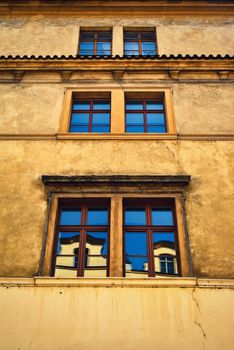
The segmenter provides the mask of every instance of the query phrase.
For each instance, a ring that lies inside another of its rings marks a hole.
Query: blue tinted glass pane
[[[124,38],[127,39],[138,39],[138,32],[125,32],[124,34]]]
[[[88,32],[90,31],[86,32],[81,31],[81,39],[89,39],[94,40],[95,33],[93,32]]]
[[[146,110],[163,110],[164,108],[164,104],[160,102],[148,101],[146,103]]]
[[[83,101],[75,100],[73,104],[73,110],[88,110],[89,112],[90,108],[90,102],[88,101]]]
[[[153,235],[153,243],[155,247],[157,244],[157,248],[159,248],[159,243],[165,242],[165,247],[167,246],[172,249],[175,249],[175,240],[174,233],[172,232],[154,232]],[[159,253],[162,254],[162,253],[163,252]]]
[[[166,130],[165,126],[154,126],[150,125],[152,126],[148,126],[148,133],[165,133],[166,131]]]
[[[138,42],[134,43],[136,42],[125,42],[124,47],[125,53],[128,55],[138,55],[139,53],[139,47]]]
[[[72,113],[72,124],[88,124],[89,122],[89,114],[87,113]]]
[[[154,42],[142,42],[142,50],[145,51],[154,52],[155,54],[155,51],[156,47]]]
[[[173,274],[175,273],[174,268],[174,261],[173,257],[160,257],[160,272],[166,274],[166,273],[169,274]]]
[[[62,209],[60,217],[60,225],[80,225],[81,219],[81,208],[73,207],[75,208],[66,208]]]
[[[106,208],[89,208],[88,211],[87,225],[108,225],[108,209]]]
[[[74,255],[75,253],[74,249],[78,247],[79,237],[80,239],[80,233],[78,232],[60,232],[59,234],[57,246],[57,255]]]
[[[110,114],[108,113],[94,113],[93,116],[93,124],[109,124],[110,122]]]
[[[150,39],[154,40],[154,32],[150,31],[151,32],[142,32],[141,35],[142,39]]]
[[[110,31],[108,32],[98,32],[98,40],[104,39],[105,40],[111,40],[112,33]]]
[[[97,43],[97,54],[110,54],[110,48],[111,46],[109,42],[103,42],[101,43]]]
[[[108,247],[107,232],[92,232],[88,231],[86,237],[86,247],[89,247],[88,255],[107,255]]]
[[[126,232],[125,235],[125,256],[130,255],[139,255],[147,257],[147,237],[145,232]]]
[[[143,110],[143,105],[142,101],[126,101],[126,110]]]
[[[128,126],[127,124],[126,128],[126,132],[131,133],[143,133],[144,131],[144,126]]]
[[[80,45],[80,54],[82,55],[89,54],[93,54],[94,48],[94,43],[92,42],[81,42]]]
[[[146,219],[145,208],[127,208],[125,211],[125,225],[146,225]]]
[[[110,102],[106,101],[94,101],[93,108],[93,110],[110,110]]]
[[[163,124],[165,123],[164,114],[162,113],[147,113],[147,123],[150,124]]]
[[[92,132],[101,133],[106,133],[110,132],[110,127],[107,125],[93,125],[92,128]]]
[[[164,226],[169,226],[173,225],[173,219],[172,210],[170,209],[152,209],[152,221],[153,225]]]
[[[70,132],[88,132],[88,127],[89,129],[88,125],[81,126],[81,125],[79,126],[71,126],[70,128]]]
[[[144,123],[144,117],[142,113],[127,113],[126,116],[126,122],[128,125],[131,124],[138,124],[143,125]]]

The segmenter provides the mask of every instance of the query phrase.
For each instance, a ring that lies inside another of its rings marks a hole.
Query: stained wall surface
[[[106,27],[121,26],[125,28],[138,27],[156,27],[158,48],[159,54],[175,55],[180,54],[211,54],[215,55],[220,54],[233,54],[234,44],[234,39],[232,33],[234,29],[234,24],[233,19],[223,18],[214,18],[207,16],[204,18],[179,18],[169,19],[165,17],[145,17],[135,16],[133,19],[131,15],[109,17],[106,18],[88,17],[75,18],[71,17],[47,17],[40,15],[41,16],[10,18],[0,18],[0,49],[1,55],[76,55],[78,48],[78,40],[80,27]]]
[[[78,349],[87,350],[95,348],[100,350],[115,349],[122,350],[142,349],[151,350],[168,348],[174,350],[180,349],[203,350],[217,350],[221,349],[232,350],[234,341],[233,328],[234,317],[232,311],[234,307],[233,289],[163,288],[123,288],[52,287],[4,287],[0,288],[0,305],[1,309],[0,318],[1,325],[0,348],[6,350],[19,349],[42,350],[73,350]]]

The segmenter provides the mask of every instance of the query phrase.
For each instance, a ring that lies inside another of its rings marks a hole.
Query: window
[[[58,214],[58,224],[56,228],[56,232],[54,246],[54,257],[52,271],[52,275],[59,277],[74,277],[78,276],[91,277],[103,277],[108,276],[109,236],[109,203],[104,201],[102,202],[96,200],[90,201],[85,200],[81,201],[65,202],[61,203]]]
[[[153,277],[161,274],[170,275],[176,275],[178,270],[177,266],[178,256],[176,229],[176,222],[174,211],[174,207],[172,203],[165,201],[160,202],[154,201],[146,203],[134,200],[130,202],[126,202],[124,210],[124,261],[125,269],[124,273],[126,277],[141,277],[148,276]],[[170,259],[165,254],[170,254],[171,258]]]
[[[124,32],[124,54],[127,55],[155,55],[156,53],[156,42],[155,31],[139,31],[127,30],[125,31]]]
[[[112,35],[111,31],[95,31],[81,30],[80,35],[79,54],[82,55],[111,55],[111,43]]]
[[[126,133],[166,133],[166,123],[165,112],[164,101],[162,97],[156,98],[158,97],[152,98],[129,98],[127,97],[125,101],[126,126]]]
[[[85,98],[74,97],[72,103],[71,119],[70,123],[70,127],[69,131],[79,133],[110,133],[110,99],[106,98]]]
[[[166,88],[151,88],[140,91],[135,91],[129,88],[123,89],[118,87],[114,87],[107,91],[103,88],[98,91],[88,90],[69,88],[66,89],[60,123],[59,131],[57,137],[60,139],[141,139],[147,138],[152,139],[177,139],[173,113],[172,98],[172,93],[170,87]]]

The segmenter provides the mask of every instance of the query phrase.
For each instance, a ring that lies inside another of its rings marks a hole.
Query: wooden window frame
[[[174,233],[176,252],[177,270],[178,270],[177,274],[173,274],[176,276],[181,276],[180,252],[179,247],[177,228],[177,219],[176,217],[174,200],[162,198],[158,199],[153,198],[149,199],[139,199],[135,198],[134,200],[125,199],[123,206],[123,216],[127,207],[138,207],[145,208],[146,216],[146,225],[135,225],[137,226],[129,225],[125,225],[124,218],[123,219],[123,276],[126,276],[125,251],[125,233],[133,231],[136,232],[146,232],[147,247],[148,269],[148,277],[154,277],[160,273],[155,271],[154,256],[153,251],[152,240],[154,232],[172,232]],[[157,208],[164,208],[166,207],[172,209],[173,221],[174,225],[166,226],[152,225],[152,207],[159,209]],[[172,276],[168,274],[167,276]]]
[[[111,110],[95,110],[93,109],[94,101],[99,101],[97,100],[104,101],[108,101],[110,104],[111,107],[111,101],[110,97],[102,97],[98,95],[97,97],[89,97],[87,94],[87,97],[73,97],[72,100],[71,115],[69,128],[69,132],[72,133],[70,130],[72,126],[72,113],[78,113],[83,112],[89,114],[88,133],[95,133],[92,131],[93,123],[93,115],[96,113],[109,113],[110,122],[109,125],[109,131],[105,133],[109,133],[111,129]],[[73,110],[74,100],[85,101],[89,101],[90,106],[89,110],[83,110],[76,111],[78,110]]]
[[[139,53],[134,54],[134,56],[142,55],[142,51],[143,51],[142,47],[142,43],[145,42],[150,42],[154,41],[155,45],[155,53],[153,54],[148,54],[151,55],[156,55],[158,51],[157,48],[157,43],[156,28],[145,28],[145,29],[134,27],[136,28],[129,28],[131,29],[125,28],[124,29],[124,35],[123,33],[124,39],[124,45],[125,47],[125,42],[138,42],[138,49]],[[137,34],[137,39],[129,39],[125,38],[125,33],[127,33],[128,32],[132,32]],[[142,39],[142,33],[152,33],[152,38],[148,39]],[[130,55],[126,53],[125,48],[124,51],[124,55],[128,55],[126,56]]]
[[[125,132],[128,133],[127,130],[127,120],[126,115],[127,113],[132,114],[137,113],[141,113],[143,114],[144,122],[144,133],[150,133],[148,130],[147,114],[150,113],[163,113],[164,115],[164,122],[165,132],[162,134],[166,134],[167,132],[166,115],[165,104],[165,100],[164,95],[162,98],[156,97],[155,98],[153,97],[149,98],[145,97],[140,98],[138,97],[129,97],[125,96]],[[146,102],[148,101],[157,101],[162,102],[163,106],[163,110],[147,110],[146,107]],[[142,102],[143,106],[143,110],[127,110],[127,103],[130,101],[137,101],[139,100]],[[156,133],[152,133],[153,134],[158,134]]]
[[[80,56],[80,47],[82,35],[83,31],[84,32],[94,33],[94,39],[93,41],[94,45],[94,49],[92,54],[82,54],[82,56],[91,56],[95,55],[102,56],[111,56],[112,54],[113,38],[113,34],[111,29],[97,29],[87,28],[82,28],[80,29],[79,38],[78,53]],[[110,53],[105,55],[103,55],[97,54],[97,45],[99,41],[98,38],[99,33],[103,33],[104,32],[109,32],[110,34],[110,40],[103,40],[101,41],[110,43]],[[86,40],[82,40],[82,42],[86,42]]]
[[[71,139],[88,140],[86,139],[110,140],[114,139],[119,140],[138,140],[142,139],[144,140],[177,139],[175,124],[174,112],[172,100],[172,87],[166,86],[151,88],[139,87],[134,89],[130,88],[112,87],[108,88],[98,88],[98,93],[96,88],[65,88],[65,93],[59,127],[57,135],[57,139]],[[145,96],[146,99],[154,98],[158,96],[162,96],[164,103],[167,133],[125,133],[125,98],[127,97],[136,98]],[[106,96],[110,96],[111,106],[110,116],[111,122],[110,133],[81,133],[69,132],[72,108],[72,102],[74,96],[87,98],[92,97],[106,98]]]
[[[110,205],[110,215],[109,220],[110,224],[109,237],[109,256],[108,277],[123,277],[123,263],[124,259],[123,250],[123,210],[125,202],[141,202],[143,197],[145,202],[166,202],[174,203],[175,222],[177,226],[178,248],[179,253],[177,262],[179,275],[182,277],[192,276],[192,270],[189,249],[189,244],[186,226],[186,220],[184,202],[184,191],[181,185],[162,186],[143,184],[130,184],[122,185],[115,181],[111,184],[89,184],[91,185],[79,184],[78,186],[73,183],[67,187],[64,183],[60,185],[56,183],[55,187],[47,183],[49,209],[48,213],[46,235],[42,252],[40,271],[40,275],[45,276],[51,276],[53,251],[55,246],[56,228],[58,217],[58,209],[61,202],[76,201],[109,201]]]
[[[50,274],[53,277],[55,273],[56,258],[57,256],[56,251],[58,242],[59,232],[80,232],[80,240],[79,244],[78,255],[74,255],[81,263],[77,265],[77,277],[83,277],[85,269],[85,259],[86,239],[87,231],[107,232],[108,241],[107,250],[107,277],[109,277],[109,256],[110,248],[109,244],[110,238],[110,206],[109,201],[105,199],[101,200],[96,198],[91,198],[87,199],[75,199],[60,199],[58,203],[57,213],[56,217],[55,232],[53,242],[53,249]],[[61,213],[62,209],[71,207],[76,206],[81,208],[81,225],[59,225],[59,220]],[[89,207],[94,208],[106,207],[108,210],[108,225],[86,225],[88,209]]]

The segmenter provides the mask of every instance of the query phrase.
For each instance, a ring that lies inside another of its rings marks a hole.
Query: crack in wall
[[[201,322],[198,321],[198,319],[201,315],[201,312],[198,300],[196,299],[195,294],[196,289],[197,285],[197,281],[196,279],[196,283],[193,289],[192,290],[192,299],[194,302],[196,306],[197,311],[198,311],[194,321],[195,325],[199,328],[202,334],[203,340],[202,338],[203,349],[206,350],[205,341],[207,337],[203,327],[201,323]]]

